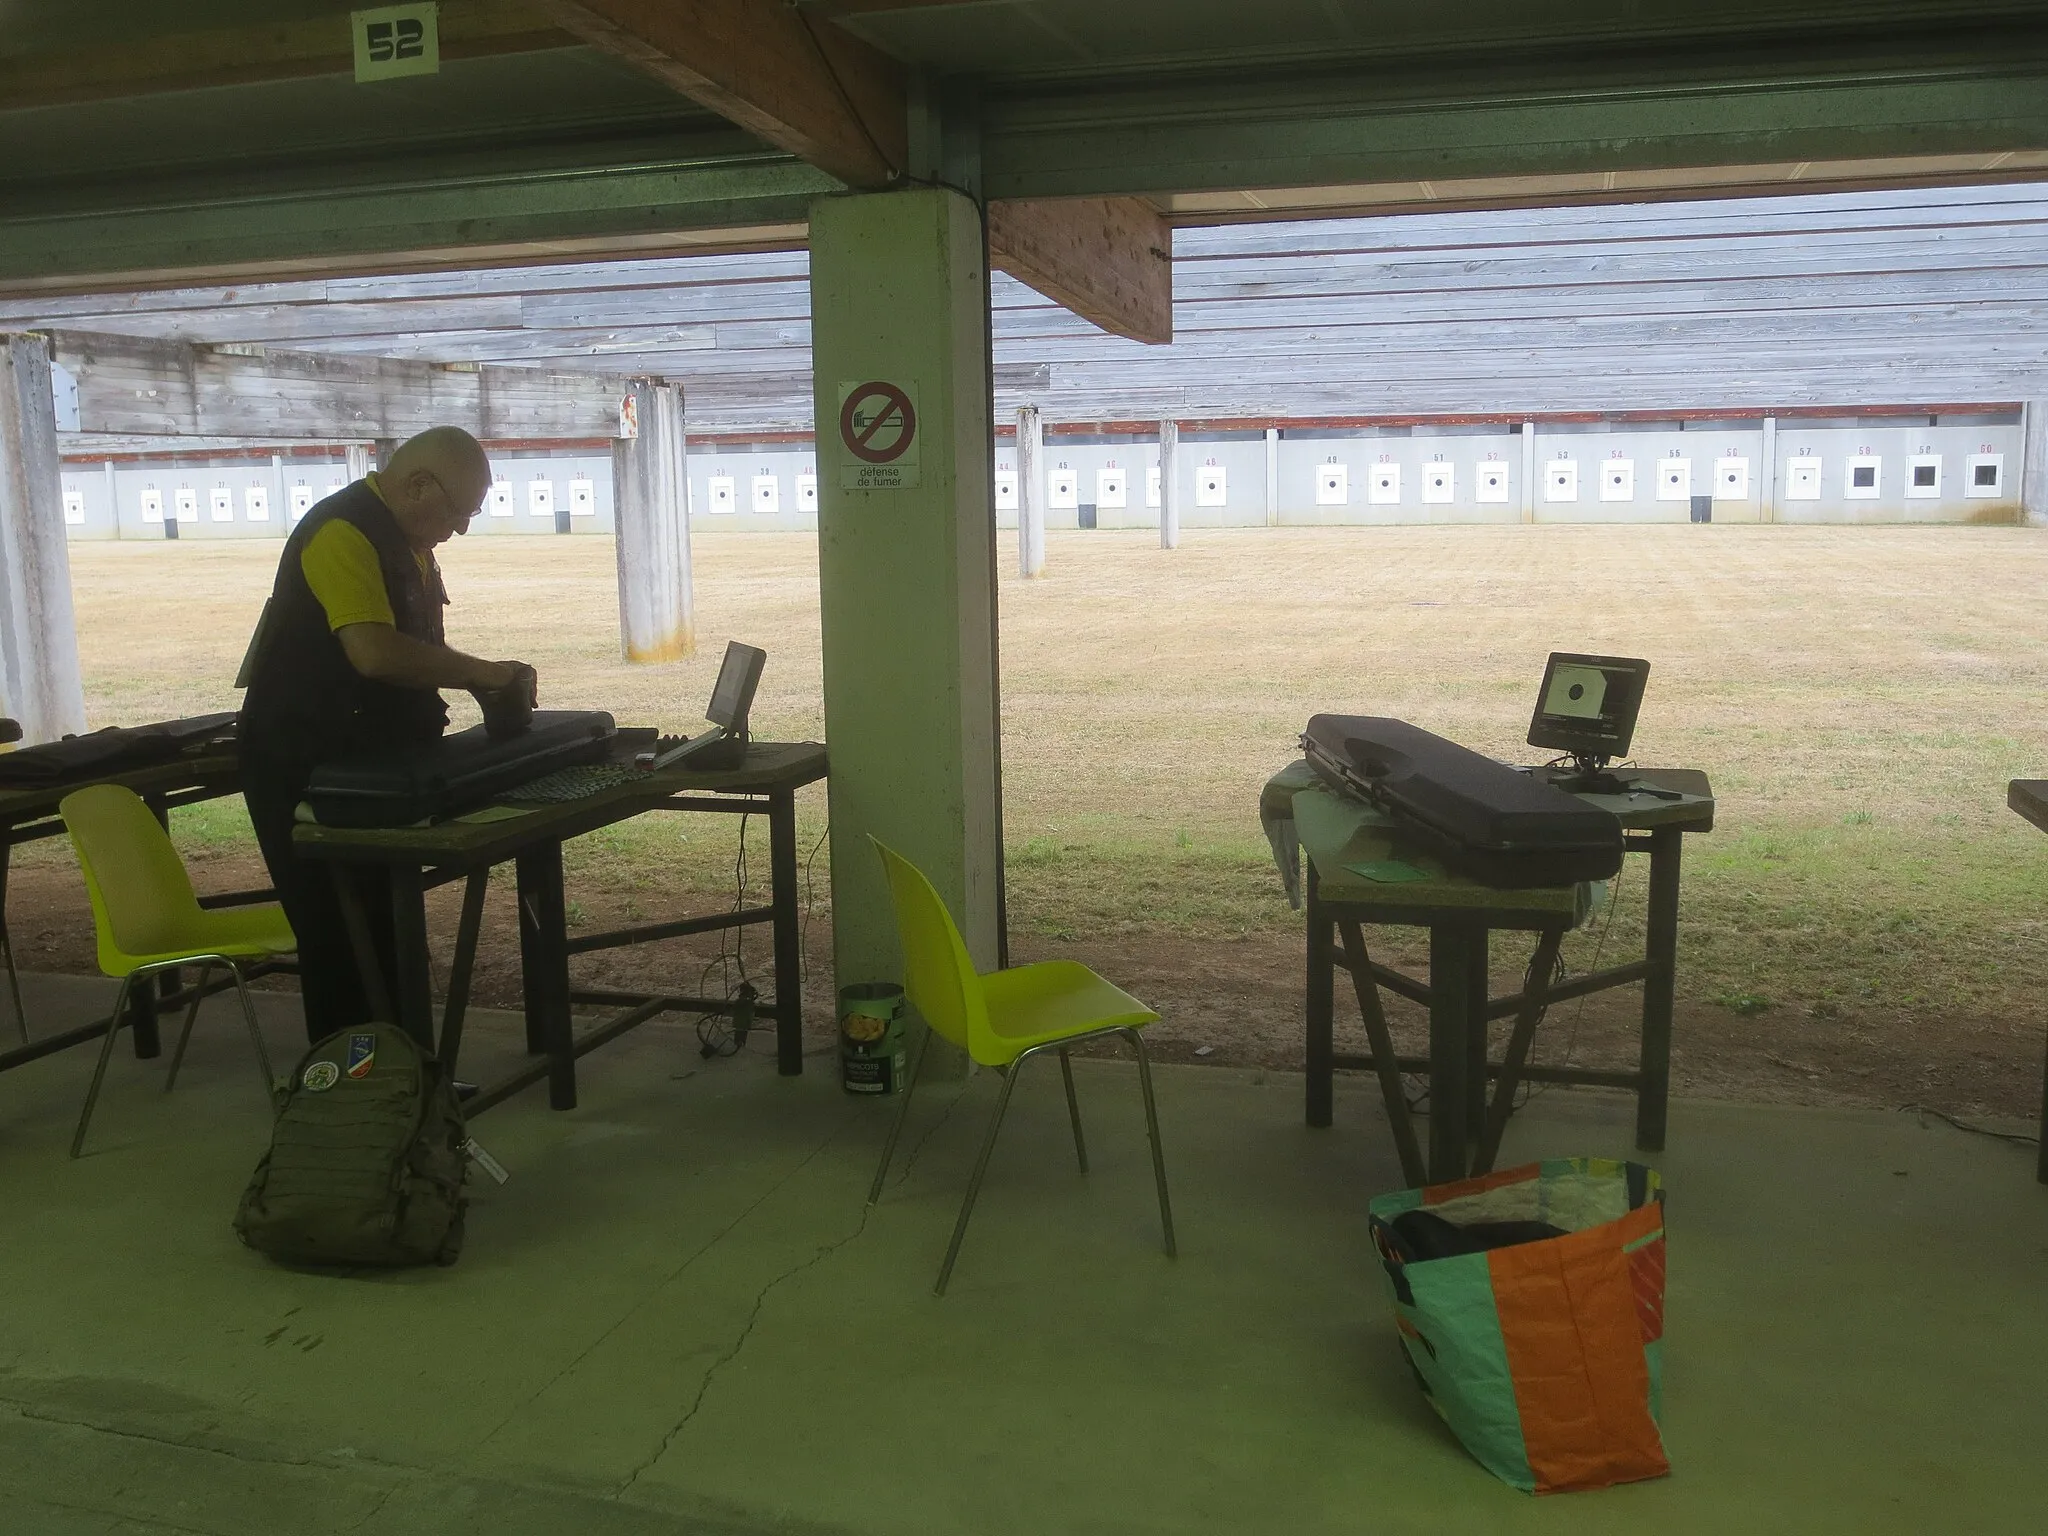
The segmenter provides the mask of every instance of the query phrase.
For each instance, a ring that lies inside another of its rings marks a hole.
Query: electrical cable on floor
[[[1596,948],[1587,973],[1592,974],[1599,970],[1608,938],[1617,918],[1626,868],[1625,864],[1615,875],[1607,893],[1607,915],[1596,943]],[[1569,1068],[1584,1012],[1592,994],[1581,995],[1570,1026],[1560,1066]],[[1525,1081],[1515,1108],[1519,1109],[1553,1085]],[[1569,976],[1560,946],[1556,970],[1557,981],[1561,982]],[[1529,1062],[1533,1066],[1538,1060],[1533,1036]],[[1548,1012],[1547,1006],[1538,1021],[1538,1033]]]
[[[1944,1111],[1927,1106],[1911,1103],[1900,1106],[1901,1112],[1911,1112],[1934,1116],[1958,1130],[2016,1145],[2035,1147],[2040,1145],[2039,1137],[2019,1133],[1998,1131],[1987,1127],[1970,1124]]]
[[[718,953],[700,971],[699,992],[703,995],[713,971],[720,970],[724,1002],[729,1005],[744,995],[751,997],[752,987],[746,968],[744,927],[720,928]],[[726,1024],[723,1010],[704,1010],[699,1015],[696,1028],[702,1058],[729,1057],[739,1052],[742,1041],[737,1027]],[[735,891],[732,914],[745,910],[747,883],[747,841],[751,812],[741,813],[739,843],[734,865]],[[736,986],[732,978],[736,968],[739,979]]]

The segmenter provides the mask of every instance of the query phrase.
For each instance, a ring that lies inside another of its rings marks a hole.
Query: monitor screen
[[[1626,757],[1649,671],[1647,660],[1553,652],[1548,660],[1527,740],[1529,745],[1589,757]]]
[[[744,734],[751,705],[766,659],[765,650],[735,642],[729,642],[706,713],[711,723],[736,734]]]

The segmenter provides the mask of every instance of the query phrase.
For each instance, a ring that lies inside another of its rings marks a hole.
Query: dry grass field
[[[1316,710],[1397,715],[1502,756],[1528,757],[1521,740],[1544,655],[1553,648],[1644,654],[1655,666],[1636,742],[1639,762],[1705,768],[1721,797],[1717,830],[1688,845],[1676,1067],[1681,1090],[1739,1097],[1930,1104],[1954,1111],[2028,1112],[2037,1099],[2048,965],[2048,841],[2003,808],[2007,778],[2047,772],[2048,536],[2025,529],[1711,527],[1248,530],[1196,533],[1170,554],[1142,533],[1052,534],[1045,579],[1018,582],[1006,542],[1002,585],[1006,800],[1016,954],[1076,954],[1159,1005],[1169,1053],[1283,1066],[1299,1062],[1300,942],[1256,826],[1255,794]],[[596,538],[459,540],[447,553],[455,643],[538,665],[547,705],[609,708],[625,723],[692,724],[728,635],[764,644],[772,654],[755,722],[766,735],[821,734],[814,540],[804,535],[699,535],[696,590],[704,655],[671,668],[629,668],[617,659],[611,542]],[[75,546],[73,572],[93,723],[129,722],[234,705],[229,682],[271,576],[275,545],[196,542]],[[592,921],[730,898],[734,829],[668,820],[588,838],[571,858],[578,917]],[[89,925],[68,856],[49,844],[25,853],[15,909],[25,964],[90,968]],[[1625,1059],[1633,993],[1559,1009],[1538,1054]],[[246,829],[232,804],[180,813],[179,833],[221,884],[252,872]],[[1573,937],[1566,958],[1577,969],[1640,941],[1641,874],[1630,871],[1611,922]],[[710,951],[686,941],[593,965],[694,970]],[[513,984],[506,922],[481,978],[487,996]],[[822,877],[809,950],[821,959],[829,916]],[[1495,958],[1503,982],[1524,956],[1504,939]],[[806,844],[823,829],[823,794],[813,795]]]

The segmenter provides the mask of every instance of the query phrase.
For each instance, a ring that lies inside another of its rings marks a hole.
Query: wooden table
[[[794,807],[795,790],[826,777],[826,750],[817,743],[751,743],[741,766],[727,771],[658,771],[572,802],[535,806],[507,819],[455,819],[423,827],[354,830],[301,823],[293,837],[299,856],[385,870],[396,921],[396,975],[382,975],[351,882],[339,881],[372,1008],[435,1048],[452,1070],[456,1065],[490,870],[503,862],[515,864],[519,902],[523,997],[528,1051],[545,1059],[489,1086],[464,1105],[472,1117],[546,1076],[552,1108],[576,1107],[575,1059],[665,1011],[732,1013],[734,1000],[571,986],[570,956],[660,939],[766,923],[773,929],[774,995],[752,1007],[776,1022],[778,1069],[785,1076],[802,1072],[801,915]],[[561,846],[575,836],[658,810],[767,816],[770,828],[771,904],[571,938],[567,929]],[[424,901],[426,890],[458,879],[467,881],[447,998],[436,1040]],[[573,1032],[570,1007],[577,1002],[615,1004],[624,1010],[578,1037]]]
[[[104,1035],[112,1020],[105,1019],[30,1041],[7,924],[7,887],[13,847],[65,834],[58,805],[66,795],[95,784],[118,784],[134,790],[166,826],[171,809],[236,794],[240,792],[239,762],[234,750],[217,748],[144,768],[76,778],[57,784],[24,789],[0,787],[0,949],[23,1044],[0,1054],[0,1072]],[[175,973],[165,973],[160,994],[145,988],[134,989],[131,1015],[137,1056],[147,1058],[160,1054],[157,1014],[160,1004],[185,1001]],[[274,899],[273,891],[226,892],[200,898],[201,906],[213,908]]]
[[[1682,836],[1712,828],[1715,802],[1705,774],[1692,770],[1626,770],[1629,778],[1681,797],[1587,795],[1580,798],[1614,812],[1624,825],[1626,852],[1650,855],[1646,945],[1642,958],[1552,984],[1561,937],[1590,915],[1595,897],[1592,884],[1503,891],[1453,873],[1413,844],[1386,814],[1325,789],[1304,762],[1269,783],[1262,807],[1285,794],[1306,860],[1307,984],[1306,1119],[1314,1127],[1332,1123],[1335,1070],[1373,1070],[1379,1078],[1405,1175],[1412,1184],[1447,1181],[1491,1169],[1521,1082],[1538,1081],[1626,1087],[1637,1095],[1637,1146],[1661,1150],[1666,1133]],[[1549,1005],[1639,981],[1643,984],[1640,1060],[1633,1072],[1530,1064],[1526,1058],[1537,1026]],[[1371,959],[1362,931],[1371,924],[1420,927],[1429,930],[1429,976],[1420,981]],[[1495,929],[1535,933],[1538,941],[1523,990],[1491,998],[1488,985],[1489,938]],[[1379,994],[1381,986],[1430,1009],[1430,1050],[1426,1057],[1400,1057],[1394,1052]],[[1339,1053],[1334,1044],[1335,972],[1348,972],[1372,1050],[1369,1054]],[[1430,1143],[1425,1165],[1400,1081],[1404,1071],[1428,1074]],[[1346,867],[1390,858],[1417,866],[1427,879],[1380,884]],[[1515,1021],[1501,1062],[1488,1060],[1487,1024],[1511,1016]]]
[[[2008,806],[2040,829],[2048,832],[2048,780],[2014,780],[2009,783]],[[2039,1153],[2037,1163],[2037,1180],[2048,1185],[2048,1063],[2044,1063],[2043,1095],[2039,1129]]]

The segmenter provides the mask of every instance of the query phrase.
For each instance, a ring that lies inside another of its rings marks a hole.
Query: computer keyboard
[[[527,803],[564,803],[578,800],[641,777],[640,770],[628,765],[605,763],[572,766],[553,771],[514,787],[502,796],[504,800]]]

